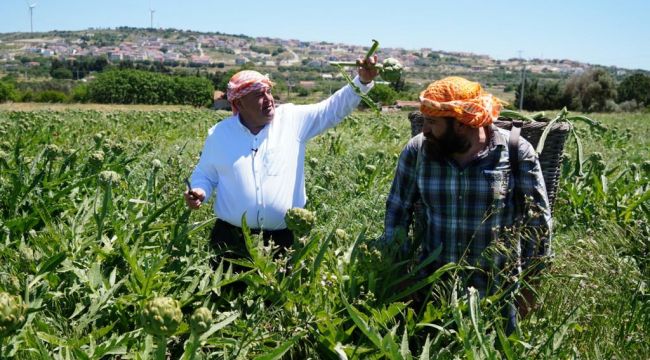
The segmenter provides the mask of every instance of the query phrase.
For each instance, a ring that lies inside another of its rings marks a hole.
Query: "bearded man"
[[[431,83],[420,95],[420,110],[424,117],[422,132],[411,139],[402,151],[386,205],[384,242],[397,241],[397,234],[407,233],[413,217],[414,203],[421,201],[424,225],[421,237],[415,242],[421,244],[423,259],[440,250],[439,255],[427,272],[432,271],[447,263],[465,264],[473,268],[461,275],[463,287],[475,287],[482,296],[492,294],[523,273],[529,274],[539,270],[539,263],[550,255],[550,239],[551,222],[549,202],[538,157],[532,145],[520,137],[517,154],[509,154],[509,131],[498,128],[492,123],[500,114],[501,101],[483,90],[480,84],[458,77],[449,77]],[[519,302],[520,313],[524,314],[534,300],[528,292],[526,301]],[[518,156],[518,168],[511,166],[512,156]],[[525,206],[514,206],[518,198],[525,199]],[[513,308],[506,316],[515,322]],[[522,196],[513,196],[517,190]]]

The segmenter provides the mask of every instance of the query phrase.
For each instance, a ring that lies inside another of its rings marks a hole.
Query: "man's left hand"
[[[359,65],[358,69],[358,73],[360,80],[363,84],[367,84],[374,80],[374,79],[378,74],[378,70],[375,66],[377,63],[378,59],[377,55],[373,55],[372,57],[368,58],[361,58],[356,61]]]

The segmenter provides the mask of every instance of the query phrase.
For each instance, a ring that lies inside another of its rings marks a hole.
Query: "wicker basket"
[[[539,158],[547,190],[548,197],[552,212],[559,182],[561,160],[566,139],[571,129],[571,125],[566,122],[555,122],[546,139],[544,148]],[[521,131],[521,135],[535,147],[536,147],[543,132],[548,124],[549,119],[542,119],[534,122],[524,122]],[[409,119],[411,123],[411,130],[413,137],[421,131],[423,119],[422,114],[418,111],[414,111],[409,114]],[[508,130],[512,127],[512,119],[500,117],[495,123],[496,126]]]

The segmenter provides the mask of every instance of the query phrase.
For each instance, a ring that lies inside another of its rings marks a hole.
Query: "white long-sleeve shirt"
[[[350,85],[346,85],[327,99],[316,104],[306,105],[283,104],[277,107],[273,120],[257,134],[252,134],[241,122],[238,115],[231,116],[218,123],[209,130],[199,161],[191,177],[192,188],[202,188],[206,194],[206,202],[216,187],[216,199],[214,205],[215,216],[235,226],[241,226],[241,217],[245,212],[247,225],[254,229],[276,230],[285,228],[284,216],[287,210],[294,207],[304,207],[306,200],[304,162],[306,144],[308,140],[339,123],[358,106],[360,99]],[[356,76],[354,83],[366,94],[374,84],[363,85]]]

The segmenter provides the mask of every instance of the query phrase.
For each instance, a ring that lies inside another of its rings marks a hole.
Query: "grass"
[[[153,356],[156,343],[162,343],[171,358],[180,358],[188,347],[196,346],[198,337],[191,337],[187,322],[194,309],[206,305],[216,318],[210,330],[200,337],[197,357],[206,358],[350,358],[650,358],[650,301],[647,288],[648,270],[648,160],[650,117],[646,114],[592,114],[610,130],[601,133],[578,124],[586,156],[584,178],[571,177],[572,164],[566,167],[555,210],[554,263],[537,285],[541,307],[521,323],[521,331],[506,339],[495,319],[499,310],[489,301],[462,291],[449,291],[420,311],[406,306],[406,298],[388,301],[397,291],[387,285],[406,269],[395,265],[396,254],[376,252],[370,241],[381,235],[385,202],[401,148],[411,136],[406,112],[392,113],[380,118],[369,112],[356,112],[339,126],[314,139],[308,146],[306,160],[308,208],[317,214],[316,226],[287,257],[276,259],[252,237],[248,245],[257,250],[252,258],[240,264],[252,270],[241,276],[249,285],[245,293],[236,298],[227,284],[238,278],[229,271],[227,263],[213,270],[207,240],[213,218],[210,205],[190,214],[180,199],[184,179],[192,170],[209,127],[229,113],[185,108],[138,106],[77,106],[17,108],[17,104],[4,104],[0,110],[0,169],[0,290],[22,296],[31,310],[22,329],[0,341],[8,357],[31,359],[54,357],[92,358]],[[157,296],[169,296],[179,300],[186,320],[169,339],[155,339],[144,332],[137,316],[145,301]],[[98,173],[108,170],[118,173],[121,179],[110,185],[100,183]],[[575,161],[573,142],[568,144],[569,161]],[[162,168],[154,169],[153,159],[161,160]],[[443,283],[433,278],[431,285],[444,288]],[[90,160],[101,150],[103,161]],[[333,235],[336,228],[345,230],[345,235]]]

